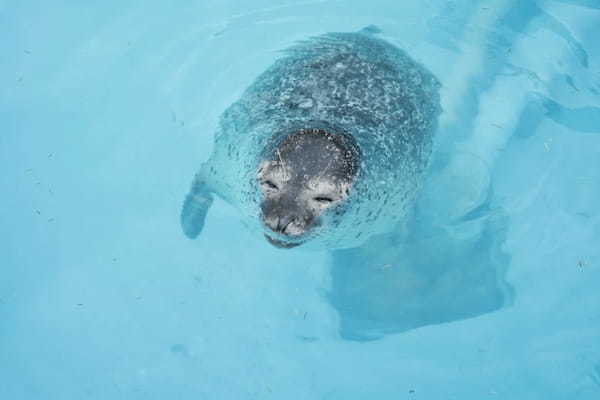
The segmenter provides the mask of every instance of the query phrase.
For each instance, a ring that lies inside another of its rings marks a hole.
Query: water
[[[595,399],[600,398],[600,250],[599,177],[600,135],[600,4],[596,0],[516,1],[264,1],[245,2],[187,1],[176,4],[60,2],[45,7],[33,2],[0,2],[2,60],[0,95],[0,236],[3,240],[0,288],[0,399],[260,399],[275,398],[298,399]],[[194,171],[209,156],[218,116],[292,42],[329,31],[354,31],[371,24],[381,27],[385,39],[399,46],[434,73],[442,83],[443,108],[430,173],[414,212],[397,230],[356,249],[314,252],[276,249],[244,227],[236,210],[218,199],[209,213],[203,235],[196,242],[185,239],[178,225],[178,212]]]

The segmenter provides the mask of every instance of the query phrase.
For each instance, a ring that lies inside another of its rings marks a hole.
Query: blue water
[[[2,256],[0,282],[0,399],[600,399],[600,78],[600,1],[588,0],[269,1],[96,2],[63,0],[46,4],[30,1],[0,1],[0,228]],[[383,38],[403,49],[439,77],[443,105],[430,172],[413,212],[395,231],[373,238],[360,248],[329,251],[278,250],[247,229],[232,206],[218,199],[210,210],[202,236],[193,242],[182,235],[177,217],[193,174],[210,153],[219,114],[292,43],[320,33],[355,31],[371,24],[379,26]]]

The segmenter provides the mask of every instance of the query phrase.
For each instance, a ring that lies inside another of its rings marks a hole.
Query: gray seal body
[[[214,193],[239,209],[247,225],[266,235],[270,242],[279,247],[342,248],[358,246],[373,235],[390,230],[409,210],[417,193],[431,153],[433,135],[439,113],[439,84],[433,75],[395,46],[375,37],[367,30],[355,33],[330,33],[304,41],[284,51],[284,55],[254,81],[238,101],[231,105],[221,116],[213,153],[197,173],[181,213],[182,228],[188,237],[195,238],[201,231]]]

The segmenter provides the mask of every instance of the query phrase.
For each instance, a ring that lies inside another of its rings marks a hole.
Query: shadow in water
[[[329,294],[329,300],[339,313],[341,322],[340,334],[346,340],[365,341],[378,339],[387,334],[398,333],[424,326],[449,322],[472,317],[498,310],[512,301],[513,290],[504,280],[505,270],[510,258],[500,250],[504,239],[505,223],[501,217],[486,222],[470,221],[444,228],[422,228],[423,223],[413,220],[398,231],[373,238],[361,247],[333,252],[332,279],[332,288]]]

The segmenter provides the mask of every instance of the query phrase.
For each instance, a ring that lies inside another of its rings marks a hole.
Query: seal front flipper
[[[195,239],[201,232],[204,226],[204,222],[208,211],[213,201],[212,190],[199,172],[194,178],[190,191],[186,197],[181,211],[180,220],[181,226],[184,233],[189,239]]]

